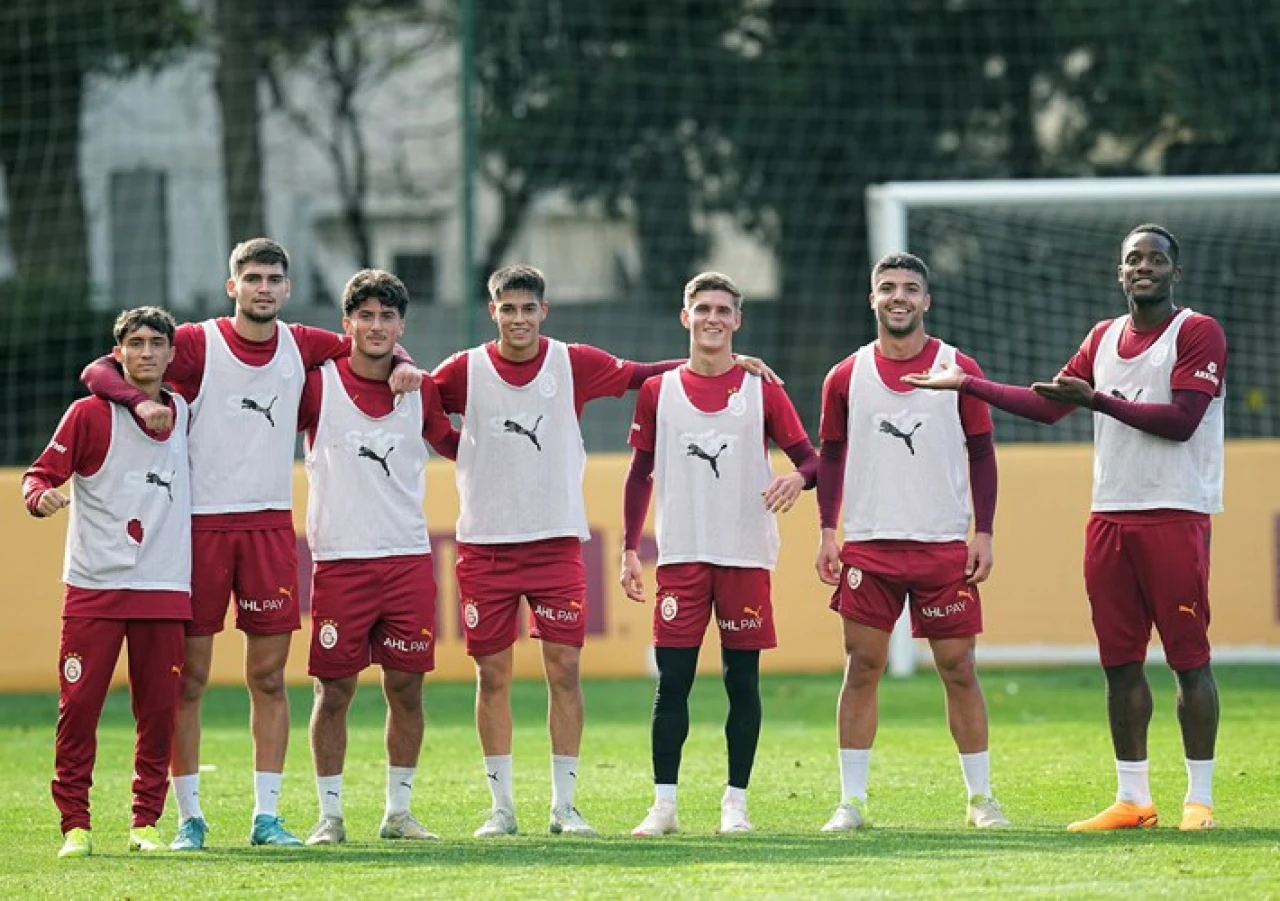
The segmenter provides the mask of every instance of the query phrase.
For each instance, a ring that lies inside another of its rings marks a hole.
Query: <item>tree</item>
[[[305,39],[283,47],[268,60],[266,75],[274,103],[302,135],[315,144],[331,165],[345,224],[359,266],[373,266],[373,242],[367,208],[370,190],[376,175],[371,166],[367,115],[373,95],[393,78],[445,47],[452,34],[452,16],[443,6],[435,10],[415,0],[354,0],[331,7],[331,15],[309,23]]]
[[[640,297],[669,297],[677,293],[710,246],[705,228],[704,151],[696,78],[709,63],[706,51],[739,14],[736,0],[685,0],[660,5],[632,0],[570,6],[527,0],[494,0],[484,3],[477,40],[480,172],[499,198],[498,225],[488,237],[482,256],[482,272],[497,268],[522,226],[536,198],[563,189],[576,201],[597,200],[609,214],[632,221],[639,240],[641,263]]]
[[[92,0],[8,0],[0,9],[0,161],[7,187],[12,248],[20,278],[35,282],[56,282],[82,296],[88,287],[88,256],[84,201],[79,172],[80,125],[86,76],[98,73],[120,75],[145,67],[157,67],[192,44],[200,24],[181,0],[134,0],[127,4],[106,4]]]

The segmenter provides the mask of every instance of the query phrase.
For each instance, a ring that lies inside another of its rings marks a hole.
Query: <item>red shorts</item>
[[[193,617],[186,633],[206,637],[223,631],[228,606],[233,590],[237,601],[236,628],[248,634],[265,635],[284,633],[299,629],[301,624],[297,593],[297,561],[296,536],[291,527],[259,530],[194,530],[192,534],[192,599]]]
[[[657,590],[653,624],[654,647],[679,648],[700,647],[714,608],[722,647],[737,650],[759,650],[775,648],[777,644],[771,598],[771,573],[768,569],[731,567],[699,562],[662,565],[657,568]]]
[[[434,670],[437,591],[431,554],[372,559],[354,559],[318,562],[315,567],[312,586],[312,631],[308,674],[323,679],[343,679],[358,674],[372,662],[391,670],[421,674]]]
[[[1208,587],[1211,524],[1208,516],[1165,521],[1114,521],[1092,515],[1087,523],[1084,574],[1102,666],[1107,667],[1145,661],[1153,623],[1159,632],[1169,667],[1180,672],[1198,668],[1211,660],[1208,633],[1210,614]]]
[[[912,633],[915,638],[938,639],[966,638],[978,635],[983,630],[979,589],[965,580],[968,550],[964,542],[933,543],[896,541],[845,543],[841,553],[842,579],[831,598],[830,607],[846,619],[886,632],[892,632],[909,595]]]
[[[512,646],[518,637],[518,610],[522,595],[529,604],[529,635],[534,638],[575,647],[584,645],[586,625],[586,573],[580,542],[575,538],[558,538],[519,544],[482,545],[458,543],[456,573],[467,654],[474,657],[494,655]]]

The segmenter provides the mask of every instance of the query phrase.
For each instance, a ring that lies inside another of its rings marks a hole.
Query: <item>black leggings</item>
[[[700,648],[656,648],[659,681],[654,703],[651,733],[654,784],[677,784],[683,746],[689,731],[688,699],[693,685]],[[762,720],[759,686],[759,650],[722,650],[722,675],[728,700],[728,713],[724,729],[728,753],[728,784],[736,788],[747,789],[754,762]]]

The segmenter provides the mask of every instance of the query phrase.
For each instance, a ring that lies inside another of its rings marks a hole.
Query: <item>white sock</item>
[[[1183,803],[1194,803],[1212,807],[1212,783],[1215,761],[1211,759],[1207,760],[1185,760],[1188,777],[1188,789]]]
[[[1149,766],[1147,760],[1135,761],[1128,761],[1116,760],[1116,767],[1118,782],[1117,801],[1125,801],[1140,805],[1148,805],[1152,802],[1149,784]]]
[[[280,791],[282,787],[283,774],[255,771],[254,776],[254,789],[255,799],[254,818],[260,815],[277,816]]]
[[[989,750],[970,754],[961,753],[959,756],[968,797],[980,796],[987,799],[991,799],[990,776],[990,761]]]
[[[865,804],[867,800],[867,787],[871,749],[846,749],[840,748],[839,756],[842,802],[858,801]]]
[[[179,824],[194,818],[203,818],[199,797],[199,782],[201,776],[197,773],[189,775],[172,777],[171,783],[178,809],[179,817]]]
[[[408,812],[410,806],[413,783],[416,772],[416,767],[404,767],[388,766],[386,784],[386,811],[387,816]]]
[[[327,776],[316,776],[316,782],[321,817],[336,818],[341,819],[343,815],[342,798],[342,792],[343,774]]]
[[[514,813],[512,761],[512,755],[484,756],[484,763],[494,808],[500,808]]]
[[[577,756],[553,755],[551,757],[552,781],[552,808],[574,807],[578,764]]]
[[[747,794],[747,789],[727,786],[722,801],[722,805],[733,803],[743,806],[746,806]]]
[[[655,802],[677,804],[677,785],[673,784],[655,784]]]

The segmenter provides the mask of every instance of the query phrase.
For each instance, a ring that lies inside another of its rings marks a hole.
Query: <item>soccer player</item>
[[[1187,832],[1214,828],[1212,782],[1219,707],[1208,636],[1210,515],[1222,509],[1225,374],[1228,354],[1225,334],[1216,319],[1174,304],[1174,287],[1181,277],[1178,241],[1166,228],[1142,223],[1122,239],[1117,277],[1129,308],[1126,315],[1097,323],[1055,380],[1023,388],[993,383],[952,368],[908,380],[921,387],[947,388],[1027,418],[1051,425],[1079,407],[1093,411],[1095,451],[1091,513],[1086,530],[1085,582],[1107,687],[1107,708],[1119,786],[1115,803],[1095,816],[1068,825],[1069,831],[1094,831],[1155,826],[1159,822],[1149,787],[1147,741],[1153,697],[1143,669],[1153,624],[1160,635],[1167,662],[1177,677],[1177,708],[1189,781],[1179,828]]]
[[[278,314],[291,292],[286,249],[270,239],[256,238],[237,245],[231,253],[225,291],[234,304],[234,315],[179,326],[174,337],[174,357],[165,379],[192,405],[189,444],[192,478],[193,516],[192,619],[188,627],[182,694],[172,768],[181,824],[171,847],[177,851],[203,848],[207,826],[199,801],[200,703],[209,678],[214,636],[223,629],[231,591],[237,599],[236,625],[245,635],[245,676],[250,695],[250,723],[254,746],[254,810],[249,842],[254,845],[300,846],[301,841],[284,828],[278,809],[288,737],[289,715],[284,676],[292,632],[301,627],[297,595],[297,557],[291,510],[292,467],[298,408],[306,370],[349,352],[350,339],[300,324],[279,328]],[[87,366],[81,378],[93,393],[131,408],[152,428],[167,422],[167,411],[124,382],[108,357]],[[405,359],[392,376],[394,390],[413,390],[421,383],[421,372]]]
[[[435,666],[436,586],[423,502],[425,493],[426,440],[449,459],[456,455],[457,436],[430,380],[398,405],[388,384],[396,345],[403,333],[409,294],[399,278],[382,270],[361,270],[350,279],[343,292],[343,330],[352,340],[351,357],[329,361],[308,374],[299,415],[299,428],[306,432],[306,466],[309,478],[308,537],[313,559],[312,630],[309,671],[316,679],[310,734],[321,817],[306,842],[312,846],[346,841],[342,804],[343,770],[347,741],[347,716],[360,673],[371,663],[380,664],[386,703],[386,809],[378,835],[384,839],[435,840],[410,811],[411,793],[423,735],[423,678]]]
[[[91,854],[90,788],[96,755],[97,725],[123,643],[128,642],[130,692],[137,731],[134,759],[132,827],[128,839],[129,851],[164,851],[156,824],[162,814],[167,790],[167,771],[178,707],[186,622],[191,616],[191,501],[187,443],[187,407],[183,399],[161,390],[165,370],[173,356],[174,319],[157,307],[141,307],[121,313],[115,323],[113,357],[122,364],[126,381],[150,400],[171,410],[174,427],[164,431],[149,430],[133,413],[93,396],[72,403],[47,447],[23,477],[24,501],[32,515],[46,518],[71,505],[64,572],[65,589],[60,647],[60,700],[55,741],[54,801],[60,812],[64,842],[58,857],[83,857]],[[74,488],[70,499],[57,489],[70,479]]]
[[[982,828],[1010,825],[991,791],[986,705],[975,669],[976,636],[983,630],[978,586],[992,569],[992,530],[996,502],[997,474],[989,409],[979,401],[914,390],[900,377],[951,363],[976,376],[982,374],[976,362],[926,332],[924,318],[931,305],[928,266],[914,254],[895,253],[878,260],[872,271],[870,305],[877,322],[877,339],[834,366],[824,381],[818,490],[822,537],[815,567],[821,580],[836,587],[830,606],[842,616],[846,664],[837,710],[842,801],[822,831],[843,833],[867,824],[867,788],[871,751],[878,725],[878,687],[886,665],[891,633],[909,597],[913,636],[928,639],[945,694],[949,728],[958,750],[967,799],[966,824]],[[843,506],[843,547],[838,546],[835,529]]]
[[[548,722],[552,754],[551,834],[590,836],[596,833],[574,806],[584,712],[579,667],[586,626],[586,576],[580,544],[589,538],[581,480],[585,457],[579,419],[586,402],[638,388],[649,377],[677,366],[682,361],[642,364],[621,360],[589,345],[569,345],[541,336],[541,326],[549,312],[544,275],[532,266],[517,264],[494,271],[488,282],[490,315],[498,329],[498,340],[452,355],[432,373],[447,412],[464,416],[456,468],[460,504],[456,572],[467,651],[477,667],[476,721],[493,803],[488,819],[475,831],[476,838],[515,834],[510,686],[521,596],[529,601],[529,635],[540,640],[549,696]],[[756,359],[740,357],[737,364],[773,375]]]
[[[770,581],[780,544],[774,514],[790,510],[802,490],[815,484],[818,460],[793,405],[783,389],[746,373],[734,363],[732,340],[742,323],[742,294],[726,275],[704,271],[685,285],[680,320],[689,333],[690,353],[688,364],[647,380],[639,392],[630,438],[633,454],[625,490],[621,584],[630,599],[643,603],[645,596],[638,546],[656,479],[658,569],[653,631],[658,677],[651,731],[655,803],[632,835],[648,837],[678,832],[677,787],[683,747],[689,728],[688,703],[704,633],[713,614],[719,629],[723,680],[729,704],[725,729],[729,780],[721,805],[720,833],[751,832],[746,800],[761,726],[759,651],[776,646]],[[774,477],[767,454],[769,440],[785,450],[797,469]]]

